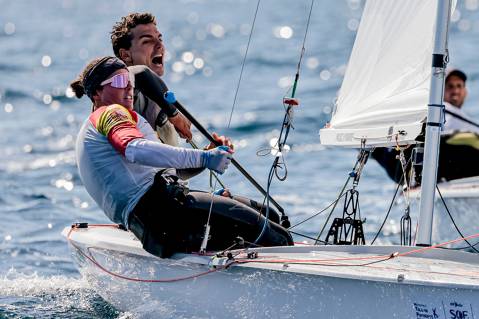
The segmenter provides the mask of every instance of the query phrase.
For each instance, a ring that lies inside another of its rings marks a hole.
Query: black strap
[[[433,54],[432,63],[432,67],[439,68],[443,68],[445,67],[445,63],[444,54]]]
[[[129,67],[129,71],[135,76],[135,84],[136,88],[140,90],[144,95],[152,100],[170,117],[175,116],[178,112],[175,106],[166,102],[164,98],[164,93],[168,91],[167,87],[158,75],[145,66],[132,66],[134,67]]]
[[[463,117],[463,116],[457,114],[446,109],[445,112],[450,115],[463,121],[474,126],[479,128],[479,124],[476,123],[468,119]]]
[[[162,110],[158,113],[157,117],[155,121],[155,125],[159,127],[161,127],[165,125],[168,120],[167,113]]]

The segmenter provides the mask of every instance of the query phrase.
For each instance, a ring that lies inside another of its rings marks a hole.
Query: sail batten
[[[429,91],[431,60],[433,45],[433,34],[437,1],[433,0],[369,0],[366,4],[351,55],[332,118],[327,128],[320,130],[321,143],[327,145],[358,146],[363,142],[373,145],[378,145],[377,132],[385,129],[389,132],[391,127],[408,129],[402,140],[403,143],[413,142],[421,132],[421,128],[426,117]],[[342,137],[337,135],[346,133],[349,129],[356,136],[362,136],[362,141],[351,140],[351,144],[346,145]],[[390,137],[386,137],[383,144],[388,145]],[[403,132],[399,129],[396,133]]]

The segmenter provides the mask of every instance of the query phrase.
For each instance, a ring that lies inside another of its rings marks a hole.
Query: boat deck
[[[285,271],[316,275],[331,276],[343,278],[416,284],[463,287],[479,289],[479,256],[475,254],[441,249],[426,249],[418,252],[418,247],[390,246],[312,246],[308,247],[286,247],[270,248],[271,252],[258,250],[258,259],[246,259],[250,262],[243,265],[247,267],[264,268],[281,271]]]
[[[354,279],[444,287],[453,287],[479,290],[479,255],[460,251],[423,247],[391,246],[322,246],[297,246],[258,248],[253,249],[232,251],[235,263],[231,263],[231,267],[238,267],[271,270],[283,272],[350,279]],[[143,250],[139,241],[129,232],[112,227],[97,227],[91,226],[85,229],[77,229],[70,232],[70,228],[65,228],[63,234],[68,237],[72,244],[82,247],[91,247],[150,258],[157,260],[161,259],[148,253]],[[170,261],[211,266],[214,256],[208,255],[182,254],[175,254]],[[256,258],[248,258],[247,252],[257,252]],[[230,263],[227,259],[223,257],[223,262]]]

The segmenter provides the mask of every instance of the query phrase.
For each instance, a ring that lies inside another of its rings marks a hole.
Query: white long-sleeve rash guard
[[[156,134],[145,120],[134,111],[119,105],[111,105],[106,107],[102,107],[96,110],[90,117],[91,122],[94,124],[98,132],[107,137],[108,141],[120,154],[124,155],[128,162],[159,168],[173,168],[177,169],[192,168],[199,168],[203,167],[203,157],[204,151],[198,150],[187,149],[165,145],[159,141]]]
[[[203,151],[171,147],[163,144],[158,140],[156,134],[146,120],[133,111],[119,105],[102,106],[95,110],[83,125],[78,135],[76,146],[76,154],[80,177],[87,191],[113,222],[128,225],[129,214],[141,198],[153,183],[156,175],[161,168],[190,168],[203,167],[202,155]]]
[[[138,138],[129,142],[125,151],[125,158],[130,162],[148,166],[166,168],[198,168],[203,167],[203,155],[204,151],[199,150],[174,147],[154,141],[143,138]]]

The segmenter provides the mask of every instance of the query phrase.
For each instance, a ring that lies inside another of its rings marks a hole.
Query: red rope
[[[342,257],[338,258],[316,259],[270,259],[277,256],[267,257],[262,256],[258,258],[253,259],[249,259],[245,258],[240,260],[242,262],[248,262],[271,263],[299,263],[303,262],[310,263],[333,262],[340,261],[368,260],[375,259],[390,259],[392,255],[394,258],[397,253],[392,253],[392,254],[372,256],[358,257]]]
[[[386,261],[391,259],[438,248],[450,244],[479,237],[479,233],[462,238],[463,237],[431,246],[416,249],[401,253],[395,252],[387,255],[383,255],[359,257],[330,258],[326,259],[271,259],[277,256],[265,257],[261,257],[252,259],[244,258],[235,260],[224,266],[217,267],[204,272],[199,273],[183,277],[160,279],[149,279],[133,278],[121,275],[110,271],[104,267],[94,258],[92,254],[88,255],[82,251],[82,249],[73,243],[70,238],[71,233],[80,228],[72,226],[72,227],[67,236],[67,238],[71,245],[77,249],[81,255],[82,255],[103,271],[115,277],[130,281],[156,283],[168,283],[191,279],[206,275],[220,270],[225,269],[234,264],[243,264],[252,262],[259,263],[264,263],[303,264],[319,264],[335,266],[365,266],[368,264],[351,264],[337,263],[341,261],[377,260],[377,262]],[[94,224],[87,227],[108,227],[119,228],[119,225],[105,224]]]
[[[115,273],[107,269],[103,266],[94,258],[92,254],[88,255],[78,246],[74,244],[70,237],[73,231],[80,228],[72,226],[67,236],[67,239],[70,243],[80,254],[86,258],[101,270],[110,275],[118,278],[130,281],[138,282],[157,283],[169,283],[192,279],[196,278],[224,269],[237,262],[234,261],[224,266],[221,266],[199,273],[182,277],[159,279],[150,279],[134,278]],[[87,227],[108,227],[119,228],[119,225],[103,224],[96,224],[94,225],[90,225]]]
[[[399,254],[399,256],[405,256],[411,254],[429,250],[432,249],[438,248],[446,245],[454,243],[471,239],[479,237],[479,233],[465,237],[457,238],[457,239],[445,242],[431,246],[421,248],[402,253]]]

